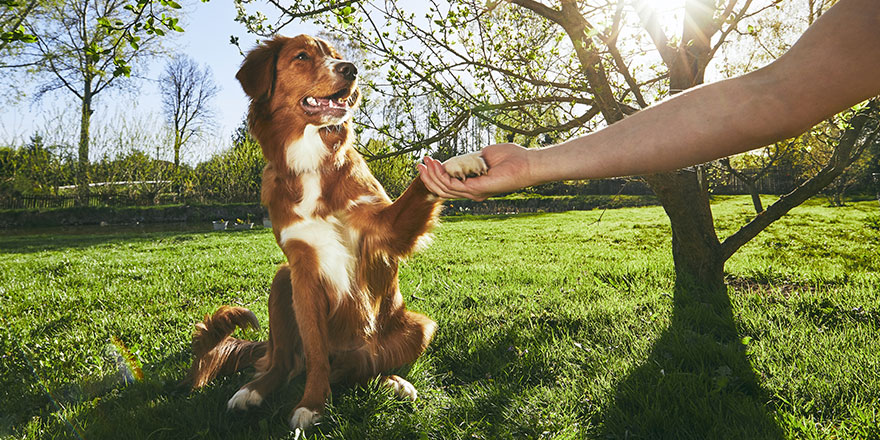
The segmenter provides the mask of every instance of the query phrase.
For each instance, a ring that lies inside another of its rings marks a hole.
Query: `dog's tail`
[[[222,306],[212,315],[205,315],[204,320],[198,323],[192,339],[193,363],[187,376],[182,383],[195,389],[205,385],[216,377],[233,373],[239,370],[252,365],[266,353],[267,341],[250,341],[234,338],[230,336],[236,327],[259,329],[259,322],[254,313],[243,307]]]

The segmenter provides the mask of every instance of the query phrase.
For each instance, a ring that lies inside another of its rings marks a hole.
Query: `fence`
[[[755,183],[758,193],[763,194],[785,194],[791,191],[800,183],[797,178],[798,173],[787,167],[778,168],[758,179]],[[742,194],[749,194],[749,190],[742,180],[731,174],[726,172],[722,173],[713,173],[710,178],[711,185],[710,187],[713,194],[733,195]],[[745,169],[740,171],[747,175],[753,175],[757,174],[758,170]]]
[[[76,206],[77,197],[73,196],[14,196],[0,200],[0,209],[41,209],[68,208]],[[90,194],[85,200],[82,206],[95,207],[103,207],[110,206],[114,207],[125,206],[143,206],[156,204],[153,198],[148,199],[136,198],[123,195],[115,194]]]

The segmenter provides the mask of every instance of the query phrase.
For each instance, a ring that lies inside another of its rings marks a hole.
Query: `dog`
[[[236,327],[260,327],[256,316],[245,308],[224,306],[197,324],[192,343],[194,361],[185,381],[195,389],[215,378],[253,365],[256,375],[228,400],[228,409],[243,410],[260,405],[267,395],[297,375],[305,373],[305,391],[288,418],[291,429],[305,429],[317,423],[333,383],[363,384],[376,377],[401,398],[416,400],[417,390],[400,376],[382,374],[415,361],[428,346],[438,326],[426,316],[407,310],[398,287],[398,262],[414,252],[437,220],[441,199],[429,192],[419,178],[393,203],[353,145],[352,115],[360,99],[357,69],[324,40],[302,35],[291,38],[276,36],[248,52],[236,76],[250,100],[248,119],[250,132],[260,144],[267,164],[263,170],[261,200],[268,210],[276,241],[288,261],[279,267],[271,285],[268,303],[269,341],[246,341],[229,336]],[[449,167],[470,174],[484,174],[486,165],[477,153],[452,159]]]

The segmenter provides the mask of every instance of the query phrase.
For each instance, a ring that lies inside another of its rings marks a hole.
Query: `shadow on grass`
[[[766,404],[770,399],[762,388],[746,356],[746,348],[738,337],[728,296],[724,294],[723,304],[715,306],[681,300],[682,295],[676,295],[670,326],[656,342],[647,360],[619,383],[613,403],[602,414],[603,437],[614,439],[783,439],[783,434]]]
[[[227,411],[226,401],[239,387],[250,379],[252,372],[246,372],[219,379],[203,390],[193,391],[179,386],[180,377],[164,377],[162,372],[153,372],[153,377],[124,385],[117,378],[109,377],[105,380],[107,386],[100,390],[87,391],[88,388],[101,387],[100,383],[71,385],[75,390],[59,389],[51,392],[51,402],[45,398],[41,409],[31,412],[30,420],[18,419],[16,430],[26,438],[133,439],[163,439],[218,438],[250,439],[287,438],[290,434],[285,420],[302,391],[302,380],[295,381],[271,396],[259,407],[246,411]],[[189,353],[182,352],[170,355],[163,370],[177,370],[182,358],[189,359]]]
[[[497,221],[501,221],[513,219],[522,219],[540,217],[546,216],[551,213],[539,212],[535,212],[531,213],[522,213],[500,214],[453,214],[443,215],[441,218],[441,223],[452,223],[464,221],[484,220]]]
[[[112,375],[94,383],[77,383],[45,393],[37,398],[39,402],[29,407],[27,413],[9,419],[11,432],[0,430],[1,434],[16,434],[23,438],[121,439],[180,439],[203,438],[242,439],[281,439],[298,438],[288,428],[289,415],[304,392],[304,377],[300,376],[268,396],[260,406],[244,411],[227,411],[227,400],[244,384],[253,379],[253,369],[216,379],[204,389],[192,391],[187,387],[180,387],[180,381],[192,355],[186,350],[169,354],[165,359],[149,368],[145,380],[129,382]],[[322,438],[329,433],[356,433],[341,438],[416,438],[421,419],[413,411],[413,404],[393,398],[390,391],[372,384],[361,386],[334,386],[324,422],[307,432],[309,438]],[[385,417],[388,410],[396,411],[397,417]]]
[[[255,229],[247,231],[210,231],[201,226],[189,229],[172,227],[172,229],[158,230],[151,228],[137,228],[132,226],[121,229],[102,229],[87,227],[81,230],[75,229],[65,229],[32,231],[27,234],[5,234],[0,237],[0,254],[25,254],[48,251],[58,251],[76,249],[86,249],[92,247],[115,243],[134,244],[164,240],[185,241],[211,233],[223,234],[228,233],[258,233],[263,229]]]

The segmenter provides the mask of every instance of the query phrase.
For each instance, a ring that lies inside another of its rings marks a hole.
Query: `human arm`
[[[594,133],[546,148],[527,149],[511,144],[491,145],[481,152],[489,168],[488,175],[459,181],[447,175],[439,163],[428,157],[420,167],[422,179],[431,191],[443,197],[464,197],[481,200],[491,195],[549,181],[635,175],[671,170],[739,153],[799,134],[823,119],[880,93],[880,3],[876,0],[841,0],[810,27],[788,52],[768,66],[739,77],[694,88],[661,102]]]

